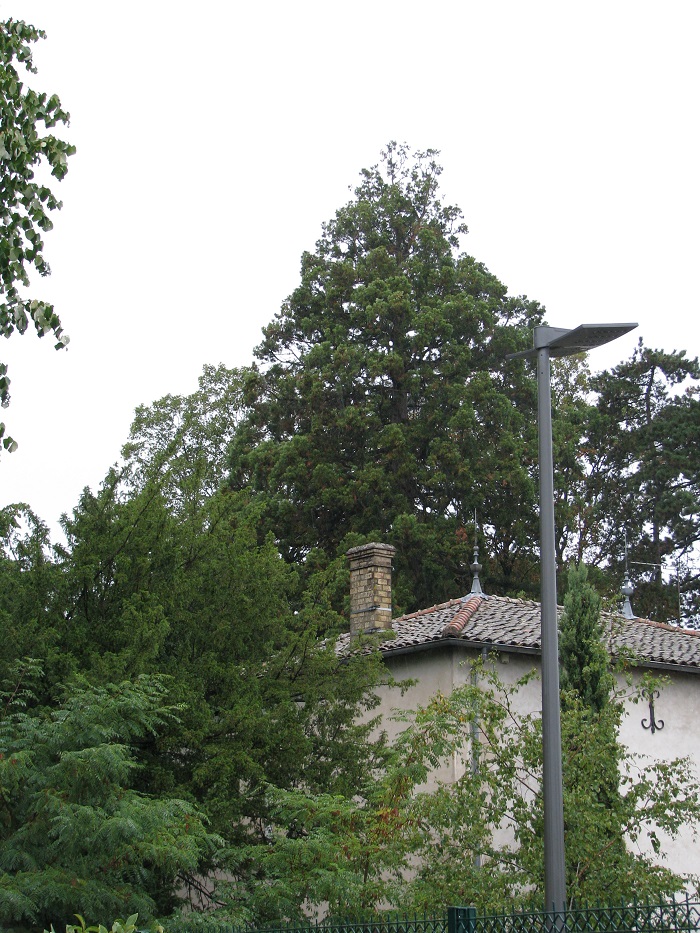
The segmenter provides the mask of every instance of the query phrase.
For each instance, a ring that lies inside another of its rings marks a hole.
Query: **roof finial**
[[[477,521],[476,508],[474,514],[475,539],[474,540],[474,555],[473,562],[470,566],[473,576],[470,595],[483,595],[479,578],[479,573],[483,567],[478,561],[478,556],[479,552],[477,536]]]
[[[628,551],[627,536],[625,533],[625,574],[621,590],[624,600],[622,611],[623,616],[627,619],[632,619],[636,618],[631,605],[630,598],[634,591],[629,575],[628,564]]]

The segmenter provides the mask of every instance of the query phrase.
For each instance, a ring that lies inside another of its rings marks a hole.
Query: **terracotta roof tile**
[[[393,635],[380,643],[379,648],[385,654],[421,648],[449,639],[476,645],[488,645],[540,652],[540,606],[538,602],[501,597],[467,596],[397,618],[392,623]],[[615,654],[625,652],[642,661],[700,669],[700,632],[642,619],[629,620],[618,615],[603,613],[603,620],[611,650]],[[350,646],[350,635],[342,635],[338,641],[337,650],[342,653]]]

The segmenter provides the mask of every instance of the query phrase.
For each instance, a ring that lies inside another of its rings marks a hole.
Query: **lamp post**
[[[541,621],[543,765],[545,909],[563,910],[566,902],[562,768],[556,578],[550,358],[580,353],[602,345],[634,329],[638,324],[595,324],[569,329],[539,326],[534,329],[534,347],[530,350],[508,355],[507,359],[522,358],[537,358],[537,368],[540,501]]]

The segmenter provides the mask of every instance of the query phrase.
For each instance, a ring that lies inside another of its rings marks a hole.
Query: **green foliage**
[[[591,379],[587,357],[580,355],[552,360],[552,427],[554,456],[555,536],[557,567],[564,568],[568,562],[582,563],[586,554],[588,523],[595,523],[598,519],[592,515],[589,505],[587,482],[589,475],[588,448],[586,444],[586,434],[593,409],[590,383]]]
[[[636,614],[662,621],[679,618],[678,588],[683,589],[685,618],[697,616],[699,584],[697,572],[683,566],[700,539],[700,462],[696,440],[700,418],[700,369],[697,358],[687,359],[684,351],[668,353],[643,347],[641,340],[631,359],[591,381],[598,398],[587,426],[586,451],[590,466],[585,490],[588,506],[588,561],[598,564],[608,563],[617,568],[616,591],[624,569],[625,544],[629,542],[630,568],[636,580],[634,607]],[[664,585],[661,565],[673,566],[675,579]]]
[[[351,917],[392,907],[407,911],[440,912],[447,903],[467,903],[491,911],[541,907],[544,889],[541,781],[541,723],[537,716],[520,712],[530,676],[510,687],[501,682],[490,665],[474,665],[472,682],[456,689],[449,697],[439,694],[415,712],[381,768],[371,773],[353,796],[270,791],[273,805],[267,840],[243,855],[258,866],[258,873],[231,882],[227,891],[231,904],[247,904],[253,923],[303,919],[325,904],[333,916]],[[565,763],[565,789],[567,883],[571,901],[617,903],[637,897],[664,898],[684,889],[685,880],[652,861],[651,853],[659,853],[659,832],[675,835],[682,826],[699,825],[698,781],[687,758],[641,766],[620,744],[599,741],[600,730],[609,735],[619,724],[619,704],[610,703],[597,712],[572,701],[563,713],[562,734]],[[615,797],[614,806],[600,801],[601,775],[619,765],[623,792]],[[436,768],[456,769],[455,779],[435,780]],[[610,843],[623,835],[634,848]]]
[[[165,686],[155,677],[102,686],[71,684],[62,703],[52,709],[37,708],[32,683],[41,673],[36,664],[28,663],[2,692],[0,723],[0,920],[4,928],[18,931],[68,922],[78,905],[88,917],[105,916],[130,907],[147,917],[170,906],[182,873],[194,871],[217,840],[205,830],[202,816],[192,804],[175,798],[151,798],[136,791],[133,786],[138,764],[134,755],[137,744],[172,720],[175,710],[165,704]]]
[[[60,562],[63,568],[54,601],[61,613],[60,627],[65,666],[88,673],[95,681],[113,680],[152,671],[169,627],[166,611],[169,605],[168,591],[177,560],[171,537],[172,521],[157,490],[151,487],[132,497],[121,498],[120,474],[112,469],[95,496],[86,488],[72,516],[62,518],[68,546],[60,549]]]
[[[530,330],[543,320],[537,303],[509,296],[504,285],[473,257],[458,251],[466,230],[460,210],[439,197],[440,168],[435,151],[416,153],[390,142],[379,165],[363,170],[353,198],[324,227],[314,250],[302,255],[300,282],[267,328],[256,352],[257,364],[239,375],[244,407],[232,443],[230,480],[234,489],[248,491],[260,507],[260,533],[274,532],[284,558],[305,573],[308,553],[319,549],[331,562],[353,544],[379,539],[396,546],[395,607],[409,612],[468,591],[474,514],[478,515],[485,580],[492,594],[537,594],[538,585],[536,486],[537,455],[535,385],[529,363],[504,361],[507,353],[531,345]],[[698,364],[681,353],[645,349],[641,344],[630,361],[592,378],[583,356],[554,361],[552,382],[557,563],[588,561],[609,596],[618,594],[627,532],[638,583],[635,611],[664,621],[679,616],[677,592],[680,584],[686,618],[698,614],[700,576],[684,565],[700,537],[700,475],[695,438],[700,417],[697,394]],[[658,566],[668,559],[675,563],[675,587],[664,585]]]
[[[29,655],[39,656],[43,658],[56,657],[58,650],[58,636],[49,607],[59,572],[56,565],[47,527],[26,504],[16,504],[0,510],[0,623],[3,635],[0,645],[0,679],[9,675],[9,670],[17,659]]]
[[[274,531],[284,558],[300,564],[315,547],[333,559],[344,551],[350,539],[379,539],[396,545],[397,590],[407,611],[466,591],[471,554],[464,527],[472,528],[474,508],[494,536],[485,552],[494,556],[493,585],[507,591],[520,564],[531,566],[535,526],[533,469],[536,455],[533,383],[521,362],[505,367],[505,353],[529,345],[531,328],[542,319],[538,304],[509,296],[505,287],[474,258],[457,252],[460,236],[466,232],[459,209],[445,204],[439,194],[440,169],[434,151],[413,154],[392,142],[383,154],[383,164],[363,171],[354,198],[325,225],[314,252],[302,255],[300,283],[281,308],[256,351],[261,367],[249,370],[243,387],[247,410],[233,441],[231,481],[235,489],[250,489],[261,506],[262,527]]]
[[[15,332],[24,333],[31,320],[38,335],[53,334],[57,350],[69,343],[53,306],[41,300],[23,298],[17,286],[29,287],[29,272],[32,268],[41,275],[48,275],[50,270],[43,253],[43,234],[52,228],[50,213],[60,208],[61,203],[46,185],[35,179],[36,167],[46,167],[56,179],[61,180],[67,172],[67,158],[75,151],[74,147],[47,131],[70,119],[57,96],[37,92],[23,84],[23,72],[35,73],[30,45],[45,35],[42,31],[23,22],[10,19],[0,23],[0,199],[0,331],[6,338]],[[5,408],[9,403],[9,381],[6,364],[0,364],[0,401]],[[13,450],[17,444],[9,437],[4,436],[4,423],[0,428],[4,449]]]
[[[625,808],[621,799],[620,775],[623,750],[617,736],[624,711],[620,699],[615,696],[615,681],[608,652],[605,647],[600,617],[601,599],[588,580],[586,565],[569,567],[568,586],[559,626],[559,654],[562,709],[568,712],[567,727],[581,733],[578,739],[574,733],[568,743],[563,762],[565,792],[571,796],[565,808],[565,838],[579,838],[588,845],[584,858],[578,860],[570,898],[580,900],[579,886],[582,877],[589,884],[588,875],[593,872],[598,851],[605,842],[606,871],[612,879],[614,866],[620,866],[623,880],[626,871]],[[595,772],[590,769],[591,758],[596,762]]]
[[[121,453],[131,469],[127,479],[130,487],[141,489],[147,484],[156,482],[170,509],[175,515],[200,510],[206,498],[214,494],[225,480],[227,451],[243,413],[242,377],[239,371],[220,365],[216,367],[206,365],[199,379],[197,391],[187,396],[166,396],[149,406],[139,406],[136,410],[128,441]]]
[[[392,749],[376,736],[374,687],[388,677],[375,653],[338,660],[332,637],[344,627],[348,585],[345,549],[378,537],[397,546],[396,606],[413,609],[468,590],[474,507],[484,527],[490,592],[531,592],[537,585],[535,385],[524,363],[503,364],[504,354],[530,345],[529,329],[542,320],[537,304],[513,297],[477,260],[458,252],[462,213],[440,200],[436,157],[389,144],[381,165],[364,171],[354,197],[325,227],[314,252],[303,255],[301,281],[266,332],[257,353],[260,368],[206,367],[193,395],[167,397],[137,410],[123,458],[95,493],[87,488],[64,525],[66,545],[54,549],[44,525],[22,504],[0,511],[0,676],[8,677],[17,657],[40,656],[45,673],[12,684],[0,733],[10,755],[0,760],[0,914],[19,931],[32,922],[66,922],[78,907],[91,918],[171,910],[175,880],[192,904],[240,923],[296,919],[321,906],[345,917],[383,906],[435,910],[452,901],[492,908],[538,902],[542,889],[539,719],[521,715],[518,689],[503,686],[488,668],[474,667],[474,682],[418,711]],[[611,560],[632,489],[644,490],[635,539],[681,549],[696,540],[695,392],[675,395],[667,389],[696,376],[697,364],[640,350],[628,368],[598,377],[598,405],[590,404],[588,370],[577,358],[554,366],[558,559],[593,553],[599,564]],[[617,741],[621,710],[601,648],[596,602],[583,570],[573,572],[562,631],[567,869],[571,897],[587,899],[669,894],[682,881],[626,848],[624,838],[659,849],[659,830],[671,833],[698,817],[697,782],[685,760],[639,769]],[[456,762],[458,780],[426,789],[433,769]],[[220,841],[214,851],[200,812]]]
[[[75,914],[78,924],[66,924],[66,933],[108,933],[107,928],[100,924],[87,925],[84,918],[79,914]],[[138,914],[134,914],[125,921],[115,920],[111,928],[111,933],[135,933]],[[51,929],[51,933],[55,933],[54,929],[52,924]],[[49,933],[49,931],[44,931],[44,933]]]
[[[237,375],[223,368],[206,370],[197,394],[179,399],[168,398],[138,412],[123,466],[111,470],[96,493],[86,489],[72,515],[63,518],[66,545],[52,549],[44,527],[25,509],[3,511],[5,550],[0,556],[0,603],[11,637],[0,649],[0,674],[34,643],[46,670],[36,689],[39,706],[64,701],[64,684],[71,675],[99,690],[169,674],[170,698],[180,712],[139,737],[133,756],[132,790],[154,800],[184,799],[196,803],[225,842],[193,870],[182,867],[179,884],[198,906],[208,906],[209,879],[239,863],[238,848],[264,839],[270,804],[264,788],[305,786],[313,792],[350,794],[383,749],[368,740],[372,722],[359,719],[376,704],[372,687],[386,676],[377,657],[356,657],[348,664],[337,659],[331,635],[343,622],[331,604],[348,585],[345,561],[310,555],[307,586],[281,558],[272,536],[258,537],[259,508],[245,495],[218,488],[217,465],[207,460],[226,445],[230,415],[237,410]],[[149,897],[169,908],[171,894],[168,879],[151,878]]]
[[[66,924],[66,933],[136,933],[137,927],[138,914],[134,914],[130,916],[124,921],[116,919],[109,930],[102,924],[87,925],[84,918],[79,914],[75,914],[78,920],[78,924]],[[163,928],[158,922],[152,923],[149,928],[152,933],[164,933]],[[51,926],[51,933],[55,933],[53,926]]]

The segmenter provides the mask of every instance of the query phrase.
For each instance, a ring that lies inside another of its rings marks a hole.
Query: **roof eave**
[[[395,657],[404,655],[422,653],[428,651],[450,647],[465,651],[481,651],[485,648],[492,652],[515,654],[538,657],[542,654],[539,647],[515,645],[511,643],[490,642],[456,638],[441,638],[418,644],[392,648],[387,647],[380,649],[381,657]],[[700,666],[677,663],[663,662],[640,658],[630,662],[632,667],[691,674],[696,676],[700,674]]]
[[[539,648],[498,643],[454,638],[441,638],[413,645],[408,645],[392,649],[388,648],[381,650],[382,657],[395,656],[418,653],[444,647],[453,647],[462,650],[474,650],[481,651],[485,648],[491,651],[532,655],[537,657],[541,653]]]

